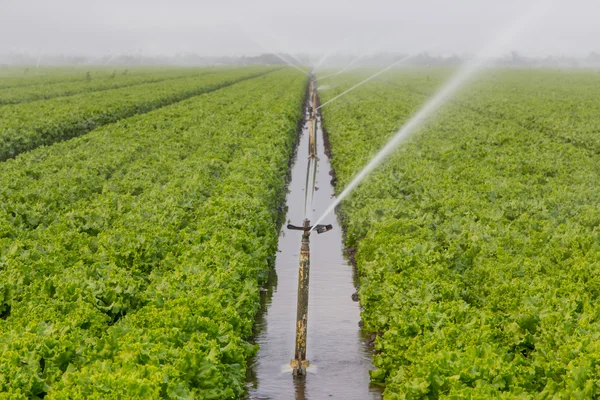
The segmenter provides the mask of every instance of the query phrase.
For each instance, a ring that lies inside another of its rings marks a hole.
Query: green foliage
[[[81,73],[77,73],[76,77],[80,79],[63,80],[44,82],[40,83],[32,78],[26,82],[30,84],[3,88],[0,92],[0,105],[21,103],[91,92],[114,89],[148,83],[152,83],[175,79],[187,78],[213,72],[218,72],[218,69],[204,68],[203,69],[185,70],[178,69],[159,71],[143,71],[127,76],[117,76],[116,70],[107,75],[87,71],[84,75],[85,79],[81,79]],[[3,80],[0,76],[0,85]]]
[[[259,304],[259,284],[272,263],[277,248],[279,207],[285,193],[286,176],[307,79],[288,68],[109,125],[72,140],[37,149],[0,164],[0,296],[3,317],[0,326],[0,391],[13,398],[177,398],[222,399],[239,397],[243,392],[247,358],[257,350],[247,342]]]
[[[95,79],[107,82],[111,75],[131,75],[151,77],[152,75],[157,76],[163,76],[167,74],[171,74],[183,76],[189,76],[207,69],[204,68],[190,67],[139,66],[132,68],[127,68],[116,66],[90,66],[78,65],[54,67],[41,65],[35,68],[35,74],[28,74],[29,68],[24,70],[20,67],[12,67],[0,68],[0,89],[17,88],[23,88],[37,86],[40,91],[44,91],[44,85],[51,85],[57,83],[67,84],[72,83],[82,82],[85,76],[85,72],[90,71]]]
[[[272,71],[274,68],[262,67],[253,67],[249,68],[226,69],[222,72],[142,84],[110,90],[92,92],[21,104],[0,106],[0,162],[42,145],[47,145],[84,134],[96,128],[134,115],[143,113],[198,95],[212,91]],[[82,86],[90,82],[83,81]]]
[[[595,206],[599,193],[600,158],[596,150],[597,135],[589,117],[598,99],[579,84],[595,82],[596,74],[564,74],[534,71],[492,72],[463,93],[371,175],[341,206],[349,245],[357,247],[357,265],[361,276],[359,295],[364,309],[363,318],[367,331],[382,333],[375,345],[373,380],[386,384],[385,399],[446,398],[595,398],[600,396],[600,315],[597,310],[600,282],[600,210]],[[322,109],[330,138],[340,190],[426,99],[422,94],[434,90],[447,72],[426,71],[436,79],[424,79],[424,72],[407,71],[366,86]],[[351,84],[340,79],[337,87],[321,93],[322,103]],[[552,97],[560,91],[563,105],[583,104],[564,114]]]

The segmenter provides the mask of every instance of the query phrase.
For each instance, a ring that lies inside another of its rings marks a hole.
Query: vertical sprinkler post
[[[309,87],[309,100],[310,104],[309,109],[309,118],[308,122],[309,132],[309,159],[312,158],[317,159],[317,144],[316,137],[317,133],[316,124],[316,111],[317,107],[316,96],[316,86],[315,81],[311,79]]]
[[[316,153],[317,155],[317,115],[316,113],[318,105],[317,102],[317,92],[316,85],[313,80],[313,84],[312,105],[312,120],[313,141],[314,157],[317,158]]]
[[[303,231],[299,264],[298,295],[296,326],[296,337],[294,353],[294,358],[291,363],[294,376],[306,375],[306,370],[309,365],[306,355],[308,307],[309,292],[310,254],[309,238],[310,234],[313,229],[308,219],[304,219],[302,227],[291,225],[287,225],[288,229]],[[326,232],[332,229],[332,225],[318,225],[313,228],[320,234]]]
[[[294,375],[305,375],[308,364],[306,357],[307,321],[308,313],[309,278],[310,268],[310,255],[309,240],[310,232],[306,229],[309,225],[309,220],[304,220],[304,230],[302,237],[299,265],[297,312],[295,351],[295,358],[293,367]]]
[[[309,116],[308,127],[309,125],[309,158],[317,157],[316,156],[316,151],[315,153],[316,144],[314,139],[313,118],[312,111]]]

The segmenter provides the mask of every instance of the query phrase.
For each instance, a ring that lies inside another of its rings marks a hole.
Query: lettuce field
[[[600,397],[600,211],[597,200],[600,196],[600,98],[597,91],[600,75],[595,71],[509,70],[490,70],[457,97],[365,181],[340,207],[348,246],[355,249],[365,330],[376,334],[373,379],[386,385],[385,399],[472,399],[493,398],[590,399]],[[339,190],[354,176],[450,74],[450,70],[431,69],[398,71],[381,77],[323,108],[323,120],[329,136]],[[365,77],[364,73],[344,74],[325,80],[319,96],[323,103]]]
[[[272,66],[186,68],[47,68],[38,72],[20,69],[0,70],[0,399],[236,399],[246,395],[246,374],[257,347],[252,340],[254,323],[277,250],[291,163],[302,122],[309,78],[296,69]],[[385,399],[588,399],[600,397],[600,104],[598,71],[492,69],[476,79],[366,179],[338,208],[347,246],[357,266],[363,329],[374,338],[372,382],[385,387]],[[322,117],[339,192],[452,73],[451,68],[394,69],[322,108]],[[352,70],[319,81],[321,105],[368,76],[371,70]]]
[[[66,104],[77,101],[85,118],[103,108],[107,109],[97,114],[119,120],[123,115],[115,105],[137,108],[135,101],[157,109],[88,131],[76,133],[78,137],[25,152],[0,164],[0,398],[234,398],[243,394],[246,360],[256,349],[245,340],[250,334],[258,306],[259,288],[266,275],[275,252],[289,160],[293,151],[307,80],[299,71],[248,68],[173,79],[167,88],[155,83],[110,90],[49,100],[42,104],[56,119],[36,118],[6,137],[9,142],[31,134],[46,143],[58,136],[81,117]],[[34,103],[23,103],[22,114],[32,116]],[[19,126],[17,118],[3,119],[1,124]],[[188,99],[158,109],[175,97]]]

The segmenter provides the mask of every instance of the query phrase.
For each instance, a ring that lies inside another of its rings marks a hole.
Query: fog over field
[[[493,1],[489,0],[411,0],[387,1],[329,0],[325,1],[285,2],[278,0],[226,0],[216,1],[170,0],[107,0],[101,1],[79,0],[1,0],[0,5],[0,54],[25,53],[33,55],[56,54],[94,56],[125,54],[141,54],[145,56],[167,56],[185,52],[209,56],[250,56],[273,51],[316,54],[331,52],[342,54],[357,54],[386,51],[407,53],[423,51],[434,45],[431,54],[474,53],[509,21],[526,11],[532,1],[514,0]],[[545,16],[513,45],[511,50],[533,57],[556,56],[584,57],[593,52],[600,52],[600,22],[600,3],[596,0],[552,1],[537,1],[543,5],[552,4]]]

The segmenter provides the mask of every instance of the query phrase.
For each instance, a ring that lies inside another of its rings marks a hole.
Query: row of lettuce
[[[227,68],[221,71],[174,79],[170,79],[109,90],[88,92],[75,95],[25,103],[0,106],[0,162],[40,146],[82,135],[96,128],[134,115],[143,113],[247,79],[272,71],[272,67]]]
[[[592,110],[599,100],[589,90],[599,78],[596,72],[492,71],[446,107],[365,181],[340,207],[349,247],[355,246],[365,329],[379,334],[375,344],[373,380],[386,384],[384,398],[594,398],[600,396],[600,316],[597,305],[600,294],[600,213],[596,200],[600,195],[600,159],[596,150],[598,137]],[[450,72],[424,71],[400,72],[364,86],[322,109],[340,191],[415,111]],[[321,103],[328,100],[362,78],[342,75],[322,82]]]
[[[453,102],[492,118],[509,119],[527,129],[537,130],[564,142],[591,149],[600,155],[600,115],[597,111],[600,103],[596,88],[600,81],[600,75],[597,71],[583,70],[538,70],[531,74],[521,70],[495,70],[482,75]],[[432,69],[392,74],[382,79],[385,83],[400,87],[428,97],[449,77],[452,71],[447,69]]]
[[[196,76],[218,70],[220,68],[199,68],[190,70],[172,69],[150,73],[140,72],[134,73],[113,71],[112,73],[99,75],[88,72],[79,72],[76,76],[80,79],[43,83],[1,88],[0,93],[0,105],[21,103],[89,92],[113,89],[147,83],[158,82],[173,79]],[[27,82],[37,82],[31,79]],[[0,86],[3,81],[0,77]]]
[[[61,66],[6,66],[0,66],[0,89],[37,86],[42,89],[45,85],[53,85],[59,83],[73,83],[94,80],[103,80],[131,76],[143,76],[161,75],[165,73],[181,72],[181,76],[199,68],[195,67],[151,66],[117,66],[105,65],[101,66],[85,65]]]
[[[238,398],[243,392],[247,358],[256,350],[248,341],[259,302],[259,285],[264,282],[275,255],[289,160],[293,150],[307,78],[288,68],[103,127],[86,135],[48,147],[42,147],[0,164],[0,381],[0,398],[198,398],[215,399]]]

